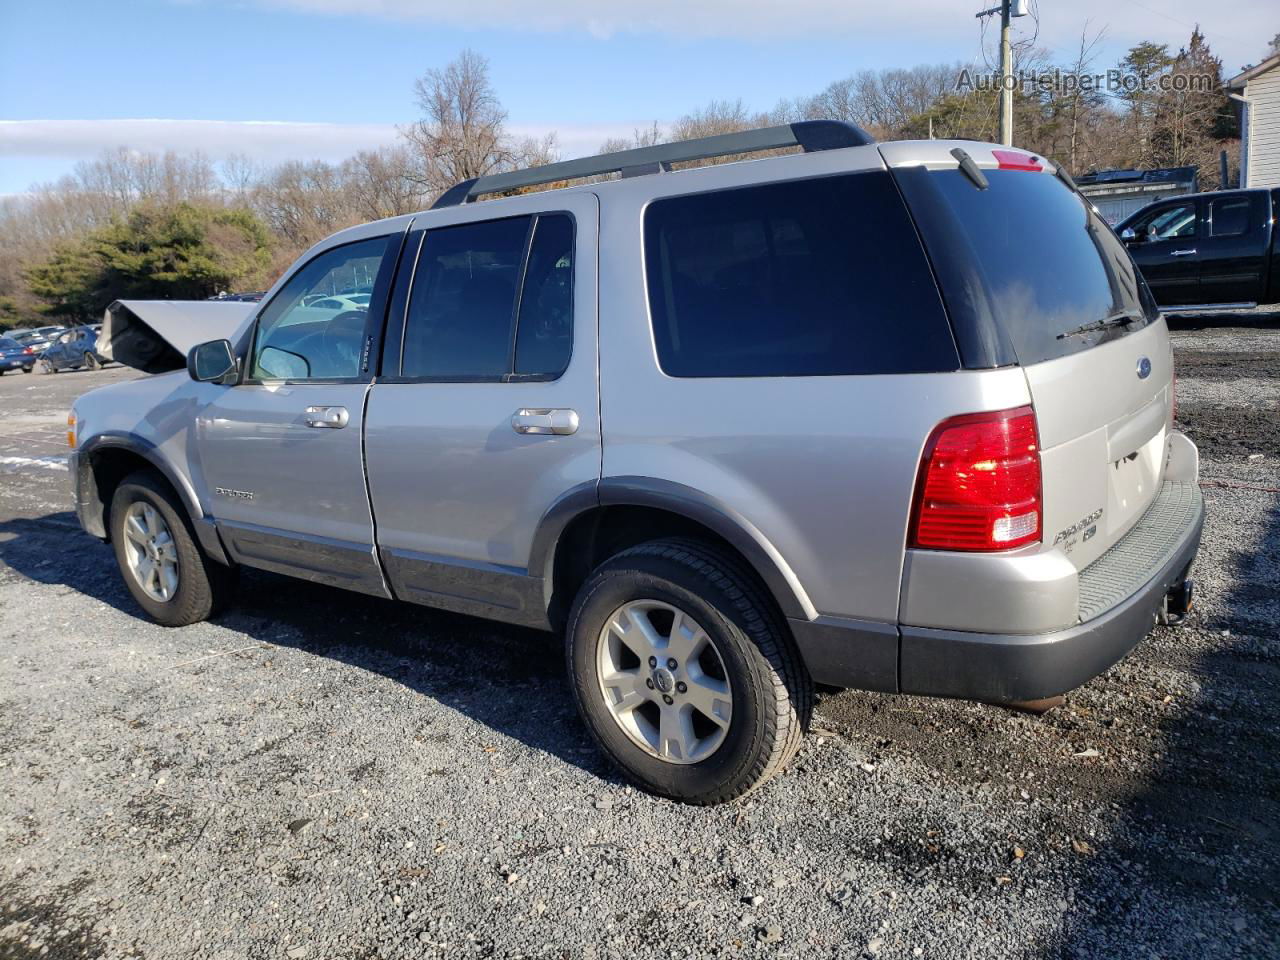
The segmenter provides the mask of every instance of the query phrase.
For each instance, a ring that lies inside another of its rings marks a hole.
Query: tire
[[[83,364],[86,369],[90,371],[95,371],[101,368],[102,364],[101,363],[94,354],[86,352],[83,358]]]
[[[56,373],[56,369],[48,360],[40,359],[34,366],[35,370],[40,374],[45,375]]]
[[[595,740],[626,777],[642,789],[683,802],[706,805],[735,800],[758,787],[779,772],[796,752],[812,712],[813,686],[780,616],[762,587],[738,559],[702,542],[675,539],[648,542],[619,553],[596,569],[580,589],[570,614],[566,637],[568,673],[578,709]],[[652,669],[633,652],[615,625],[653,614],[651,625],[661,635],[659,616],[676,616],[682,617],[679,643],[672,621],[666,640],[671,649],[704,650],[695,673],[693,658],[665,671],[660,652]],[[710,699],[712,710],[700,711],[693,698],[706,702],[706,683],[726,690]],[[691,737],[664,739],[666,729],[695,734]],[[672,710],[684,720],[667,728],[663,723]],[[607,677],[627,679],[606,694]],[[637,659],[636,678],[619,663]],[[716,722],[709,721],[712,712],[729,715]],[[652,697],[660,695],[669,706],[668,712]],[[627,713],[615,714],[647,696]]]
[[[122,577],[133,598],[152,619],[165,626],[185,626],[207,619],[224,608],[234,595],[237,578],[235,571],[212,560],[203,554],[195,538],[185,509],[166,482],[153,472],[140,471],[129,475],[118,486],[112,499],[110,518],[111,538]],[[176,558],[176,584],[166,597],[158,597],[143,584],[131,565],[130,556],[140,548],[138,540],[126,532],[125,526],[136,504],[138,514],[146,515],[148,508],[156,514],[169,538],[159,549],[166,555]]]

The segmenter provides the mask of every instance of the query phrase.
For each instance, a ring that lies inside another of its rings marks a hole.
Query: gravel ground
[[[297,958],[500,957],[1262,957],[1280,954],[1280,726],[1277,715],[1280,607],[1279,324],[1235,317],[1230,326],[1178,322],[1180,417],[1200,444],[1209,516],[1198,573],[1198,608],[1184,629],[1159,629],[1131,656],[1041,718],[978,704],[846,692],[824,696],[803,750],[786,774],[739,805],[691,809],[631,791],[600,761],[571,707],[557,642],[548,636],[249,572],[238,607],[216,622],[170,631],[145,621],[119,582],[109,549],[79,532],[69,511],[61,434],[69,401],[89,386],[134,375],[123,370],[0,378],[0,957]]]

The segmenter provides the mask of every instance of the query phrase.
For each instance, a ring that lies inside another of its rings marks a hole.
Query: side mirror
[[[192,348],[187,357],[187,368],[190,376],[194,381],[225,384],[231,381],[237,372],[237,362],[230,342],[224,339],[202,343]]]
[[[1121,239],[1126,242],[1132,242],[1137,240],[1137,235],[1133,228],[1125,228],[1120,235]]]

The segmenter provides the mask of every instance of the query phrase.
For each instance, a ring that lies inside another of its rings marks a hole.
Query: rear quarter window
[[[900,197],[887,172],[877,171],[658,199],[647,207],[644,223],[646,276],[655,344],[661,370],[672,377],[775,377],[937,372],[957,369],[959,361],[946,315],[921,245]]]

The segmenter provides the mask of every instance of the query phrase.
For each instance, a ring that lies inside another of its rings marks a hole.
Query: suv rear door
[[[540,571],[528,570],[534,535],[542,518],[563,495],[578,489],[593,496],[601,468],[597,372],[597,253],[598,201],[593,193],[561,192],[444,209],[414,222],[392,298],[381,374],[372,390],[366,417],[366,453],[369,485],[381,561],[397,598],[515,622],[546,623]]]
[[[1270,235],[1270,196],[1265,190],[1245,193],[1225,193],[1202,198],[1203,215],[1196,259],[1200,261],[1200,303],[1211,304],[1258,302],[1262,299],[1265,273],[1268,266]]]

